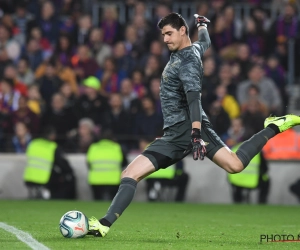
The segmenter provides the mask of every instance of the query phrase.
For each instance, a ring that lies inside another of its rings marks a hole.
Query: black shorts
[[[150,144],[142,154],[148,158],[152,163],[157,170],[162,168],[166,168],[184,158],[187,154],[184,153],[188,146],[190,142],[191,138],[191,132],[192,126],[190,120],[185,120],[165,129],[164,134],[161,138],[158,138]],[[201,127],[201,136],[203,140],[208,143],[206,147],[207,151],[206,157],[212,160],[213,157],[217,151],[221,148],[226,146],[212,128],[212,126],[207,117],[205,113],[203,112]]]

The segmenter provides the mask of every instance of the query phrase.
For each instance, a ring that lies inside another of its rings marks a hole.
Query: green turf
[[[70,210],[80,210],[88,216],[95,216],[99,217],[104,214],[109,204],[101,202],[70,202],[48,201],[0,201],[0,222],[4,222],[30,234],[38,241],[51,249],[81,249],[110,249],[152,249],[158,250],[165,249],[189,249],[280,249],[300,249],[300,243],[296,242],[286,243],[260,243],[260,234],[287,234],[298,235],[300,231],[300,222],[299,207],[275,206],[219,205],[193,204],[151,203],[133,203],[112,228],[107,237],[103,238],[95,238],[91,235],[81,239],[67,239],[62,237],[58,229],[58,221],[64,213]],[[0,249],[31,249],[13,235],[0,228]]]

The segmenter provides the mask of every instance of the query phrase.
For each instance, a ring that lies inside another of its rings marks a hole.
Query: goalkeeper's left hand
[[[210,20],[203,16],[197,15],[199,14],[194,14],[195,22],[195,23],[198,29],[201,25],[202,26],[207,27],[207,24],[210,23]]]

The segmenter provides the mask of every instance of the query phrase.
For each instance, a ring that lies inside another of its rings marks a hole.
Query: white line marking
[[[7,223],[0,222],[0,228],[4,229],[4,230],[13,234],[21,241],[29,246],[31,249],[36,250],[50,250],[50,249],[37,241],[29,234],[14,227],[6,224]]]

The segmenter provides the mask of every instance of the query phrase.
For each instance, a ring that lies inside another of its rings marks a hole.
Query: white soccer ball
[[[59,228],[62,235],[67,238],[81,238],[85,236],[88,232],[89,225],[88,224],[88,219],[82,212],[78,211],[69,211],[63,215],[60,220],[59,224]]]

